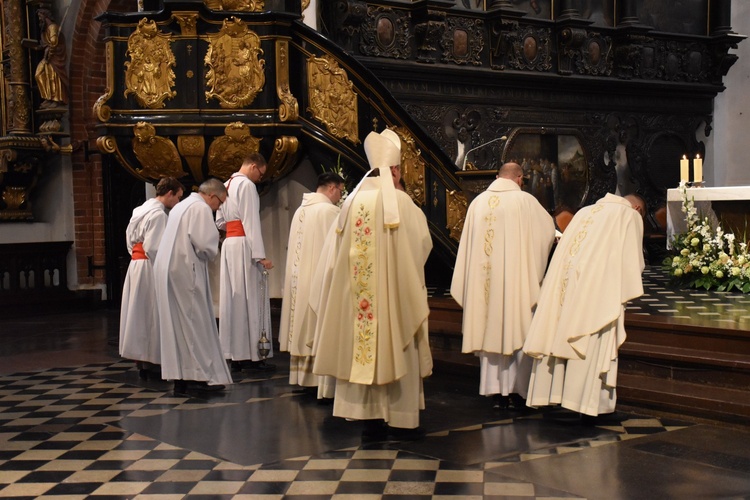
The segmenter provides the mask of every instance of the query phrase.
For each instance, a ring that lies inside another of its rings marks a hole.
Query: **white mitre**
[[[342,207],[339,217],[338,227],[339,233],[343,228],[344,224],[348,217],[349,208],[358,191],[361,184],[376,167],[380,172],[379,177],[383,199],[384,223],[387,227],[393,228],[398,227],[399,221],[398,205],[396,199],[396,191],[390,171],[390,166],[401,166],[401,141],[398,135],[392,130],[387,128],[379,134],[375,132],[370,132],[364,142],[364,149],[371,169],[365,175],[362,180],[347,198]]]

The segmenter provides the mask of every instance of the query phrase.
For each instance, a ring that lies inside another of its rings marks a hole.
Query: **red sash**
[[[132,260],[149,260],[143,248],[143,243],[139,242],[133,245],[131,257]]]
[[[227,221],[226,226],[226,237],[244,237],[246,234],[241,220],[234,220],[232,221]]]

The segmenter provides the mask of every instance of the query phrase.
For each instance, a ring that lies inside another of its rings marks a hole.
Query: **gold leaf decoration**
[[[312,57],[308,59],[309,110],[314,118],[326,125],[328,132],[337,137],[347,139],[355,144],[360,143],[358,128],[357,95],[353,89],[353,84],[348,78],[346,73],[335,60],[328,56]]]
[[[180,156],[172,140],[157,136],[155,129],[151,124],[141,121],[134,126],[133,152],[143,168],[135,170],[143,177],[156,179],[168,176],[178,178],[185,176]]]
[[[140,21],[136,30],[128,39],[128,48],[126,54],[131,60],[125,63],[125,79],[126,89],[124,93],[125,97],[131,94],[135,95],[137,101],[141,106],[152,109],[165,107],[164,100],[176,97],[176,91],[171,90],[175,83],[175,74],[172,68],[176,65],[175,57],[171,49],[171,34],[159,33],[155,21],[144,18]]]
[[[262,89],[265,83],[265,76],[264,72],[265,62],[261,57],[264,51],[260,48],[260,37],[252,31],[240,20],[235,17],[225,20],[219,34],[208,35],[209,45],[204,61],[208,69],[206,75],[206,101],[209,102],[212,98],[217,99],[222,108],[241,108],[250,104]]]
[[[225,135],[221,137],[216,138],[211,144],[208,151],[208,159],[209,175],[224,180],[228,179],[231,175],[239,169],[243,161],[248,154],[259,151],[261,139],[253,137],[248,126],[241,122],[235,122],[228,125],[225,129]]]

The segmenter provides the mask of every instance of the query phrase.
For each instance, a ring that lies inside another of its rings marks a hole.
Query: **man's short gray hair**
[[[219,180],[215,178],[211,178],[203,182],[199,187],[199,192],[208,195],[216,195],[218,196],[227,195],[227,190],[223,183]]]

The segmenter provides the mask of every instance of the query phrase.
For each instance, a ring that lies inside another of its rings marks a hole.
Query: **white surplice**
[[[458,251],[451,286],[451,295],[463,309],[463,335],[462,352],[479,354],[481,364],[480,395],[516,393],[524,396],[532,363],[524,363],[519,353],[526,338],[555,235],[554,220],[532,195],[521,190],[517,183],[509,179],[498,178],[472,201],[468,209]]]
[[[523,350],[535,359],[527,402],[530,407],[561,403],[563,407],[592,416],[615,411],[618,348],[625,341],[624,316],[625,303],[643,294],[641,274],[644,268],[642,246],[643,222],[641,217],[624,198],[608,194],[594,205],[583,208],[575,216],[561,238],[547,272],[536,311]]]
[[[311,282],[319,260],[326,237],[340,211],[327,196],[321,193],[305,193],[301,205],[295,212],[290,228],[279,335],[280,350],[290,352],[290,384],[308,387],[319,387],[319,397],[332,398],[334,385],[331,381],[319,381],[320,378],[312,373],[312,345],[314,336],[315,322],[308,313]]]
[[[134,244],[141,243],[148,259],[136,259],[130,261],[123,287],[120,317],[120,332],[119,353],[123,358],[156,364],[160,363],[160,347],[159,324],[153,273],[153,263],[168,217],[163,204],[154,197],[134,209],[126,231],[126,241],[128,252],[132,255]]]
[[[267,338],[271,341],[270,299],[266,290],[261,290],[263,267],[257,262],[266,257],[260,222],[260,199],[255,184],[243,174],[234,173],[226,183],[228,194],[226,201],[217,212],[216,225],[224,230],[228,221],[241,221],[246,236],[227,237],[222,244],[221,253],[219,330],[222,348],[226,358],[237,361],[251,360],[259,362],[258,343],[261,337],[261,330],[265,330]],[[273,357],[272,349],[267,357]]]
[[[392,182],[388,179],[365,178],[349,203],[349,213],[342,212],[342,231],[330,231],[313,283],[310,303],[317,319],[314,344],[314,373],[336,377],[334,416],[355,419],[384,419],[392,427],[415,428],[419,423],[419,410],[423,408],[422,378],[432,373],[432,360],[428,339],[428,319],[429,311],[424,275],[424,265],[431,250],[432,243],[425,216],[406,193],[398,191],[392,194],[396,206],[388,207],[389,214],[397,213],[400,220],[397,226],[389,227],[385,224],[381,182]]]
[[[193,193],[171,210],[154,265],[154,272],[160,321],[162,378],[172,380],[205,381],[210,385],[231,384],[232,379],[221,351],[212,303],[207,265],[218,253],[219,234],[215,224],[211,209],[199,193]]]

